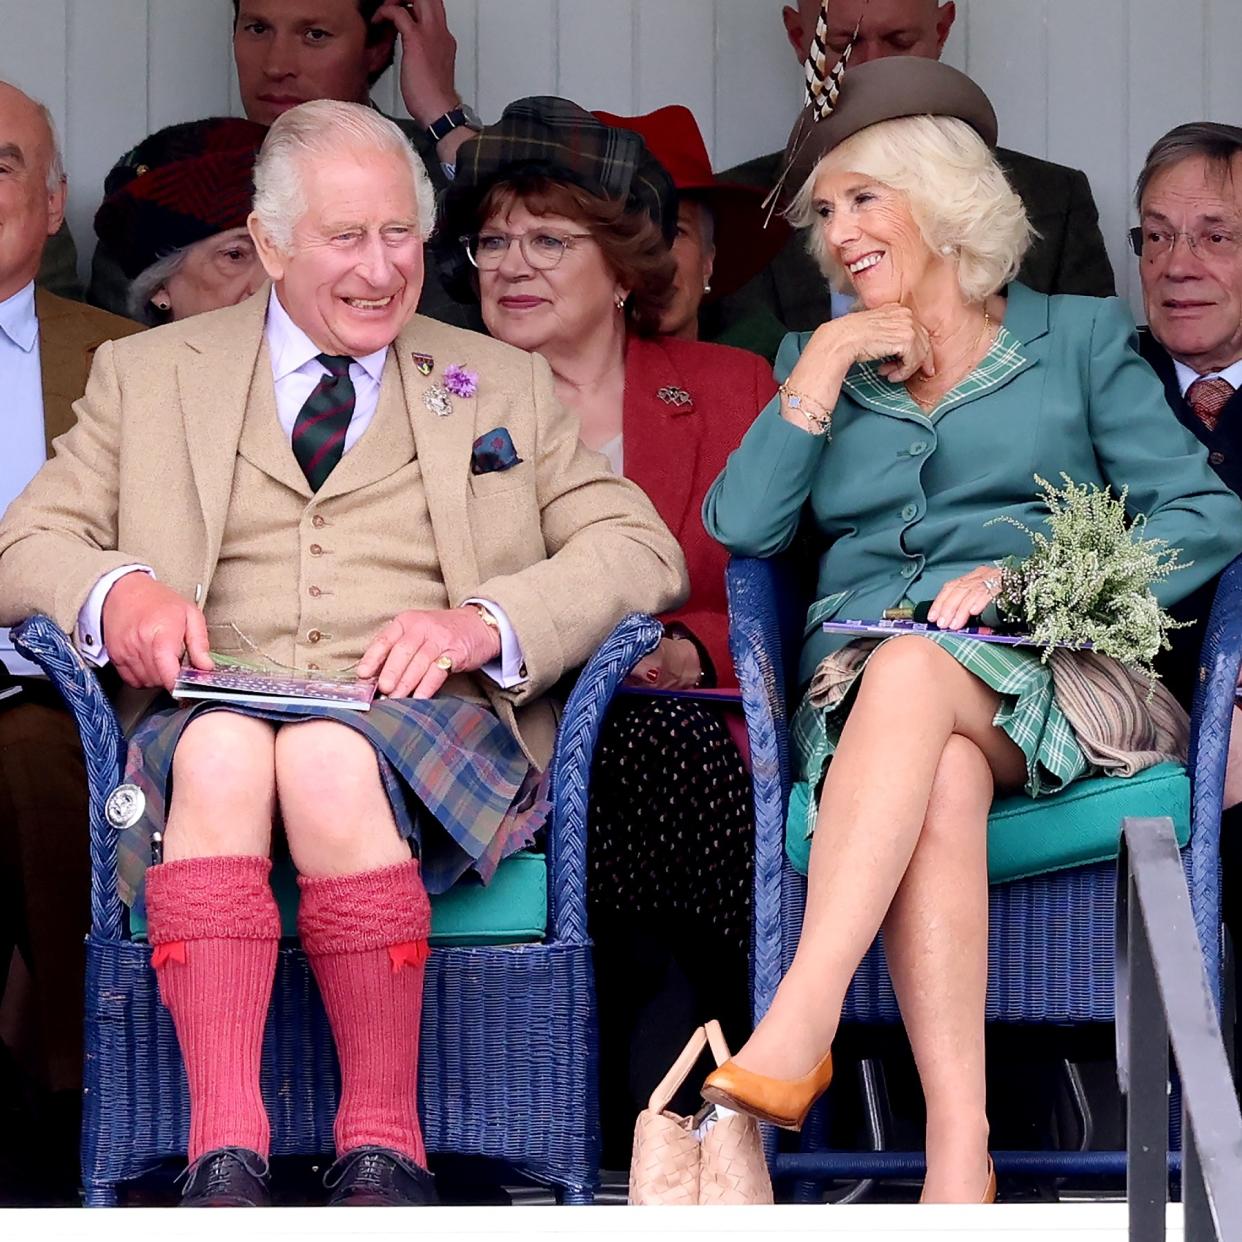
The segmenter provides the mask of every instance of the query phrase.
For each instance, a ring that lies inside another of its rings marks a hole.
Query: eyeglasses
[[[1242,243],[1242,238],[1233,231],[1215,226],[1207,227],[1193,232],[1172,230],[1161,227],[1149,226],[1129,229],[1130,243],[1135,254],[1142,258],[1152,260],[1169,254],[1175,246],[1178,239],[1184,236],[1192,253],[1201,259],[1220,259],[1234,256]]]
[[[576,241],[591,240],[592,235],[588,233],[568,234],[545,230],[516,234],[485,232],[459,237],[471,263],[479,270],[494,270],[499,268],[512,243],[516,241],[523,257],[530,267],[540,270],[549,270],[557,267]]]

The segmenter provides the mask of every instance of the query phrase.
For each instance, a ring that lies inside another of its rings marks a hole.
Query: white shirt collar
[[[291,318],[281,303],[274,285],[270,292],[266,327],[270,354],[272,359],[274,381],[279,381],[299,370],[323,352]],[[362,368],[377,384],[381,382],[388,346],[368,355],[354,359],[354,363]]]
[[[1229,382],[1236,390],[1242,387],[1242,359],[1219,371],[1211,372],[1201,375],[1185,364],[1175,359],[1173,361],[1181,392],[1184,397],[1192,383],[1201,378],[1222,378]]]
[[[22,352],[30,353],[34,347],[38,334],[38,323],[35,307],[34,280],[0,304],[0,329]]]

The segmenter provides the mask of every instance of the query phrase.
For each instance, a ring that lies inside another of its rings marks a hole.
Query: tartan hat
[[[208,237],[245,224],[253,199],[253,167],[267,130],[254,122],[236,118],[211,118],[167,127],[146,138],[118,161],[105,180],[105,196],[93,222],[97,236],[118,261],[127,278],[133,280],[159,259]]]
[[[593,114],[607,125],[631,130],[641,135],[651,153],[671,175],[679,196],[701,200],[711,211],[715,226],[716,254],[708,300],[733,292],[768,265],[786,242],[791,231],[782,218],[765,231],[762,208],[764,192],[760,187],[722,181],[714,175],[706,145],[692,111],[675,103],[638,116],[623,116],[597,110]]]
[[[474,230],[477,208],[494,185],[516,175],[543,175],[554,181],[567,182],[603,199],[625,202],[628,209],[645,212],[660,228],[670,245],[676,233],[677,201],[673,181],[637,133],[607,125],[573,102],[559,97],[535,96],[511,102],[494,125],[487,126],[458,150],[454,177],[444,195],[436,250],[447,288],[461,301],[476,301],[471,269],[457,238]]]
[[[834,105],[828,109],[814,101],[807,104],[795,125],[786,148],[784,171],[776,189],[787,186],[789,196],[797,193],[821,157],[863,129],[885,120],[922,115],[953,117],[968,123],[991,148],[996,145],[998,132],[996,114],[985,92],[970,78],[950,66],[930,58],[907,56],[880,58],[839,73]]]

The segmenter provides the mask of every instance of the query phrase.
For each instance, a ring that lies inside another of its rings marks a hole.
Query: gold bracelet
[[[810,433],[817,436],[824,435],[831,440],[832,412],[807,395],[790,388],[787,383],[782,383],[777,390],[790,409],[798,413],[811,425]]]

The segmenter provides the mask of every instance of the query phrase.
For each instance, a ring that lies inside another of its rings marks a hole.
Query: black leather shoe
[[[229,1147],[209,1150],[187,1168],[180,1207],[270,1207],[268,1183],[269,1172],[267,1162],[257,1153],[246,1148]]]
[[[353,1150],[338,1159],[325,1175],[324,1183],[330,1192],[328,1206],[423,1206],[437,1204],[434,1179],[428,1171],[394,1150],[376,1146],[365,1146]]]

